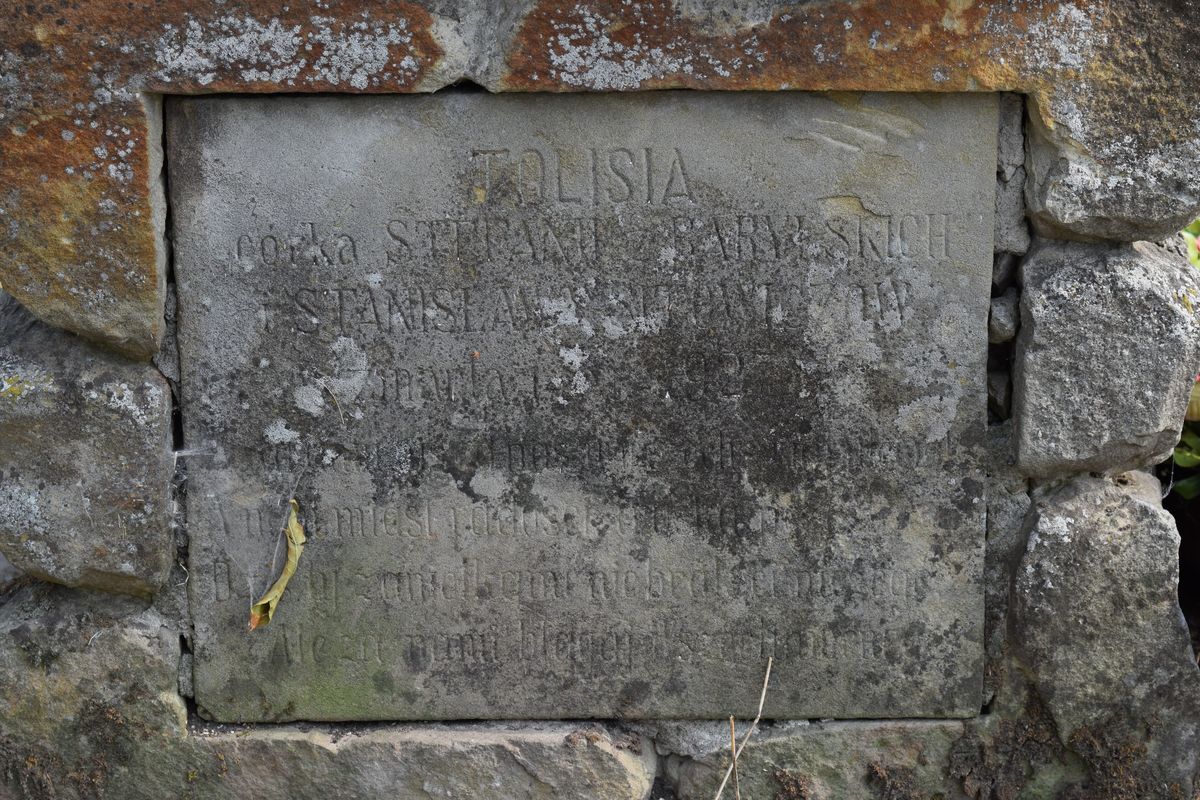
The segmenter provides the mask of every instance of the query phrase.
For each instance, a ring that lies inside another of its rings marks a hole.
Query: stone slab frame
[[[1200,106],[1200,84],[1189,71],[1190,20],[1200,16],[1197,0],[1015,0],[999,3],[852,0],[787,4],[758,0],[596,0],[375,2],[359,0],[283,4],[244,0],[9,0],[0,27],[0,284],[40,318],[137,358],[149,359],[162,339],[167,254],[160,115],[162,94],[314,92],[379,93],[429,92],[465,80],[495,91],[636,91],[657,89],[895,91],[1012,91],[1029,96],[1032,129],[1071,158],[1051,159],[1045,179],[1030,187],[1030,212],[1039,228],[1065,238],[1132,239],[1142,220],[1156,219],[1168,229],[1200,206],[1186,166],[1200,147],[1200,131],[1181,110]],[[1038,212],[1064,195],[1087,196],[1091,221]]]

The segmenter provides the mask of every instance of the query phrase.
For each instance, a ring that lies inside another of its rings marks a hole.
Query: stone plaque
[[[446,91],[433,96],[181,99],[169,103],[169,164],[177,283],[196,698],[203,715],[220,721],[627,717],[718,718],[753,715],[768,657],[774,658],[768,717],[947,717],[978,713],[982,664],[984,509],[981,470],[997,116],[993,96],[654,93],[618,96],[508,96]],[[248,609],[283,566],[282,530],[290,497],[298,500],[309,541],[271,624],[247,631]]]

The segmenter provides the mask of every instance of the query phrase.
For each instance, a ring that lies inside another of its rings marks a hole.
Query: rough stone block
[[[556,724],[386,726],[360,730],[301,729],[289,726],[244,730],[200,730],[164,751],[143,750],[138,752],[138,768],[112,797],[133,800],[179,797],[218,800],[225,798],[290,798],[294,800],[328,800],[332,798],[369,798],[507,800],[518,798],[586,798],[590,800],[647,800],[654,779],[656,758],[651,744],[629,734],[613,733],[600,726]]]
[[[0,555],[0,594],[4,593],[10,587],[14,584],[23,573],[14,566],[8,560],[1,552]]]
[[[1179,536],[1172,516],[1161,508],[1159,483],[1147,473],[1133,472],[1110,478],[1082,477],[1037,496],[1030,522],[1026,550],[1014,581],[1012,603],[1014,651],[1055,724],[1060,741],[1086,758],[1110,759],[1110,765],[1127,759],[1138,777],[1128,797],[1169,797],[1164,788],[1174,784],[1189,798],[1192,779],[1200,765],[1200,675],[1177,598]]]
[[[998,252],[1020,254],[1026,252],[1030,246],[1031,241],[1026,220],[1023,194],[1024,168],[1008,182],[1001,180],[997,182],[996,193],[996,202],[997,210],[995,228],[995,245]]]
[[[1031,505],[1026,478],[1014,467],[1012,456],[1012,424],[1008,422],[989,426],[989,455],[987,505],[987,540],[985,564],[985,591],[986,603],[985,636],[987,655],[983,704],[990,704],[1002,685],[1007,651],[1008,612],[1011,583],[1024,550],[1025,536],[1024,522]]]
[[[70,798],[131,798],[139,795],[122,793],[120,786],[136,786],[142,771],[131,764],[149,752],[163,758],[185,733],[186,709],[175,691],[180,647],[179,633],[137,598],[82,591],[41,583],[18,589],[0,611],[0,799],[63,800]]]
[[[998,176],[1002,182],[1010,182],[1019,175],[1023,175],[1026,156],[1025,152],[1024,119],[1024,98],[1019,94],[1005,93],[999,96],[999,114],[1000,128],[998,140],[997,168]]]
[[[1000,115],[999,143],[997,163],[996,208],[994,242],[996,251],[1020,255],[1027,251],[1031,243],[1026,215],[1024,196],[1026,172],[1024,164],[1025,157],[1024,138],[1024,110],[1022,98],[1017,95],[1005,94],[1000,97],[999,109]]]
[[[743,798],[798,798],[802,800],[870,800],[945,796],[951,789],[947,775],[947,761],[951,746],[963,733],[963,723],[951,721],[841,722],[800,722],[772,725],[756,734],[739,759],[739,781]],[[722,723],[712,727],[714,749],[706,753],[693,755],[678,766],[678,795],[681,800],[711,800],[729,764],[728,726],[724,723],[724,739],[720,736]],[[732,789],[727,786],[724,797],[732,797]]]
[[[0,611],[0,797],[4,800],[159,800],[163,798],[290,798],[318,800],[344,797],[463,798],[501,800],[522,797],[584,797],[599,800],[645,800],[657,771],[654,747],[637,736],[603,728],[560,723],[487,725],[409,726],[339,730],[187,728],[184,702],[175,692],[180,654],[179,632],[139,599],[38,584],[17,590]]]
[[[146,595],[163,582],[175,553],[170,518],[170,488],[173,472],[171,445],[171,395],[166,380],[151,366],[127,361],[35,320],[7,296],[0,296],[0,550],[18,567],[34,577],[67,585]]]
[[[1033,113],[1028,128],[1026,203],[1035,232],[1047,238],[1121,242],[1156,241],[1178,232],[1200,214],[1200,192],[1194,179],[1194,150],[1177,141],[1162,139],[1157,141],[1143,140],[1132,146],[1116,140],[1100,147],[1081,147],[1077,138],[1080,120],[1071,120],[1074,124],[1048,127],[1042,114]],[[1051,118],[1070,114],[1065,108],[1050,112]],[[1099,138],[1104,132],[1096,129],[1089,138]],[[1097,160],[1097,150],[1104,151],[1105,160]],[[1179,115],[1181,121],[1187,118],[1186,112]]]
[[[1150,244],[1113,248],[1080,244],[1043,244],[1024,262],[1020,325],[1014,365],[1014,417],[1018,466],[1031,475],[1089,471],[1116,473],[1162,461],[1169,456],[1179,438],[1186,403],[1200,360],[1200,273],[1183,261]]]

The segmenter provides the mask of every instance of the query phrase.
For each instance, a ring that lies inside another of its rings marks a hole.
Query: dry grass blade
[[[756,729],[761,719],[773,663],[773,658],[769,656],[756,716],[741,742],[734,750],[731,762],[717,791],[714,800],[720,800],[724,790],[731,776],[735,773],[738,759]]]
[[[730,745],[731,759],[733,767],[734,784],[735,792],[735,800],[740,800],[740,783],[739,774],[737,766],[737,742],[735,718],[731,715],[729,719],[731,740]]]
[[[323,379],[318,382],[321,387],[329,394],[338,413],[340,423],[343,428],[345,427],[345,416],[341,408],[336,395],[326,382]]]

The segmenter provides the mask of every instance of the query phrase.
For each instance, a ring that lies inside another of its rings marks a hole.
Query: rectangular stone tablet
[[[507,95],[448,91],[429,96],[200,98],[169,102],[169,178],[177,287],[196,703],[205,717],[219,721],[523,718],[719,718],[754,715],[768,658],[774,661],[766,717],[960,717],[979,713],[982,667],[986,330],[992,250],[997,118],[994,96],[671,92],[620,95]],[[295,497],[308,541],[269,625],[248,631],[249,608],[278,576],[287,555],[282,530]]]

